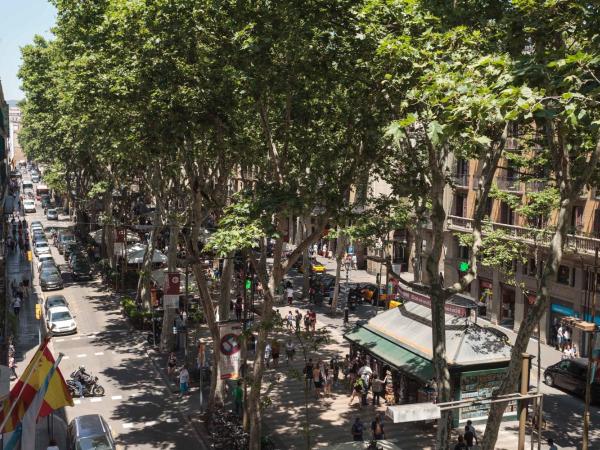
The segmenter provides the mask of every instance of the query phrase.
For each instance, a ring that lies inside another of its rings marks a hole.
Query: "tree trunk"
[[[137,291],[137,296],[146,310],[154,306],[151,303],[151,297],[150,293],[151,287],[151,278],[153,254],[155,253],[157,238],[161,230],[160,224],[161,218],[161,208],[158,202],[154,213],[153,226],[150,232],[149,241],[147,246],[139,276]]]
[[[219,317],[219,321],[225,321],[230,319],[231,286],[232,282],[234,268],[233,253],[229,253],[223,263],[223,268],[220,281]]]
[[[344,237],[339,232],[339,226],[338,228],[338,233],[336,245],[336,274],[334,291],[331,308],[332,313],[336,311],[336,310],[339,299],[341,276],[341,269],[343,256],[345,245],[345,241]]]
[[[163,323],[161,337],[161,351],[165,352],[170,351],[175,347],[175,340],[179,337],[173,333],[173,328],[178,307],[165,307],[164,310]],[[172,222],[169,231],[169,244],[167,257],[168,259],[168,272],[176,272],[177,270],[176,264],[177,260],[178,232],[178,226]]]
[[[262,379],[265,369],[264,354],[272,320],[276,289],[283,277],[283,272],[280,264],[283,247],[283,242],[282,238],[278,238],[275,242],[273,253],[274,263],[270,278],[267,272],[266,266],[255,267],[260,281],[263,286],[264,295],[263,306],[261,314],[261,325],[258,331],[256,352],[254,363],[247,408],[248,421],[250,424],[250,450],[261,450],[262,424],[261,393]]]
[[[446,219],[446,213],[443,207],[443,194],[445,183],[443,178],[434,173],[432,177],[431,195],[432,205],[432,248],[427,258],[426,266],[431,288],[432,334],[434,372],[438,390],[438,402],[445,402],[450,401],[450,378],[446,355],[445,324],[445,303],[446,297],[439,270],[443,247],[443,232]],[[444,411],[437,423],[436,449],[447,449],[449,445],[450,417],[450,411]]]
[[[309,249],[307,248],[303,254],[303,267],[304,271],[303,273],[302,294],[302,298],[305,299],[309,297],[310,283],[310,266]],[[302,240],[306,239],[310,234],[310,228],[311,220],[310,216],[304,216],[301,221],[302,231]],[[297,245],[301,245],[298,242]]]
[[[115,262],[114,246],[115,240],[115,229],[113,221],[113,200],[112,193],[107,190],[104,194],[104,210],[106,223],[105,223],[103,232],[106,255],[110,268],[115,269]]]
[[[568,218],[572,203],[571,199],[563,199],[557,218],[557,227],[550,245],[549,261],[544,268],[539,289],[536,296],[536,303],[530,308],[525,320],[521,323],[517,337],[513,347],[510,362],[502,383],[496,395],[504,395],[516,391],[521,371],[522,353],[526,352],[529,340],[547,307],[549,300],[548,289],[549,283],[556,275],[562,256],[564,240],[567,233]],[[499,429],[507,403],[493,403],[491,406],[482,443],[482,450],[493,450],[497,441]]]

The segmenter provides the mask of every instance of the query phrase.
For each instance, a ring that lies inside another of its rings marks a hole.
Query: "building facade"
[[[21,127],[21,109],[15,106],[11,106],[8,111],[10,134],[8,155],[8,159],[11,169],[15,169],[19,161],[25,161],[26,157],[22,148],[19,142],[19,135]]]
[[[488,224],[495,230],[503,230],[513,239],[527,245],[529,256],[526,262],[514,261],[510,279],[499,270],[479,265],[478,278],[470,285],[470,295],[485,306],[485,315],[491,322],[516,331],[526,316],[531,305],[535,304],[537,290],[537,275],[542,267],[536,267],[535,253],[538,248],[540,265],[548,258],[547,249],[552,236],[552,231],[541,232],[548,224],[540,223],[540,228],[531,228],[524,219],[506,203],[498,199],[489,199],[487,206]],[[539,334],[542,341],[549,344],[555,343],[555,326],[561,318],[570,316],[590,320],[596,249],[600,247],[600,191],[593,189],[583,191],[575,203],[570,219],[569,233],[565,245],[563,258],[556,277],[550,284],[550,303],[539,324]],[[445,254],[443,272],[447,284],[458,281],[463,270],[468,268],[469,248],[460,246],[457,234],[471,231],[475,199],[475,190],[478,182],[479,162],[457,160],[453,166],[454,189],[448,188],[446,209],[448,213],[447,228],[445,235]],[[525,203],[529,194],[540,191],[546,187],[543,182],[523,182],[505,160],[497,171],[495,182],[499,190],[516,195]],[[585,337],[574,329],[573,342],[577,344],[579,350],[586,349]],[[600,324],[600,308],[596,308],[596,318]],[[597,303],[600,306],[600,296]]]

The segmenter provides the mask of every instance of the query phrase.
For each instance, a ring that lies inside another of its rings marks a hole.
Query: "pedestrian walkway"
[[[16,322],[16,333],[14,337],[16,371],[19,376],[31,360],[43,337],[43,321],[35,319],[35,305],[40,302],[42,297],[40,292],[36,291],[33,281],[32,262],[28,261],[25,254],[16,249],[13,251],[7,250],[6,263],[6,271],[7,277],[6,282],[8,297],[12,303],[13,299],[11,285],[13,281],[18,286],[23,279],[29,279],[29,296],[24,297],[18,317],[14,315],[13,307],[9,308],[9,313]],[[57,411],[51,419],[42,420],[38,423],[36,431],[36,450],[45,450],[52,434],[57,441],[60,448],[66,448],[66,425],[63,411]],[[5,211],[12,212],[15,199],[11,196],[6,196]],[[11,387],[16,383],[16,379],[11,381]]]

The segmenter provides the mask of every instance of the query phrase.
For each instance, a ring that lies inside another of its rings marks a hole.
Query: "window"
[[[560,265],[558,270],[557,277],[557,282],[559,283],[568,285],[569,284],[570,274],[570,269],[568,266]]]
[[[492,214],[493,204],[493,199],[490,197],[488,197],[486,201],[485,215],[488,219],[491,218]]]
[[[466,260],[470,259],[469,258],[469,247],[467,246],[463,246],[459,245],[458,248],[458,255],[459,259]]]
[[[467,200],[466,195],[462,194],[455,194],[455,203],[454,212],[456,216],[462,217],[466,217]]]
[[[468,161],[464,159],[458,159],[456,163],[456,170],[455,175],[458,177],[462,177],[468,175]]]
[[[514,212],[513,210],[507,203],[502,201],[501,203],[500,210],[500,223],[512,225],[514,224]]]
[[[600,208],[597,208],[594,212],[593,232],[594,236],[596,236],[596,237],[600,236]]]
[[[576,230],[579,228],[583,227],[583,207],[581,206],[574,206],[572,210],[571,221],[571,226]]]

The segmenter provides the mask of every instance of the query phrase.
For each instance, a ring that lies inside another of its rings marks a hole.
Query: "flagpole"
[[[63,353],[59,353],[58,357],[46,375],[42,384],[39,388],[35,398],[29,406],[21,421],[23,433],[21,437],[21,450],[35,450],[36,446],[36,441],[35,424],[39,415],[43,403],[43,399],[47,392],[49,384],[57,369],[64,355]],[[25,430],[31,430],[31,433],[25,432]]]
[[[10,419],[19,399],[20,399],[25,388],[28,384],[31,377],[35,370],[34,370],[38,363],[41,359],[43,355],[43,350],[47,345],[50,339],[51,333],[43,342],[38,349],[38,354],[35,360],[35,364],[31,366],[32,368],[29,372],[26,378],[23,382],[17,398],[11,401],[11,406],[8,412],[5,416],[0,426],[0,433],[4,434],[3,431],[9,419]]]

